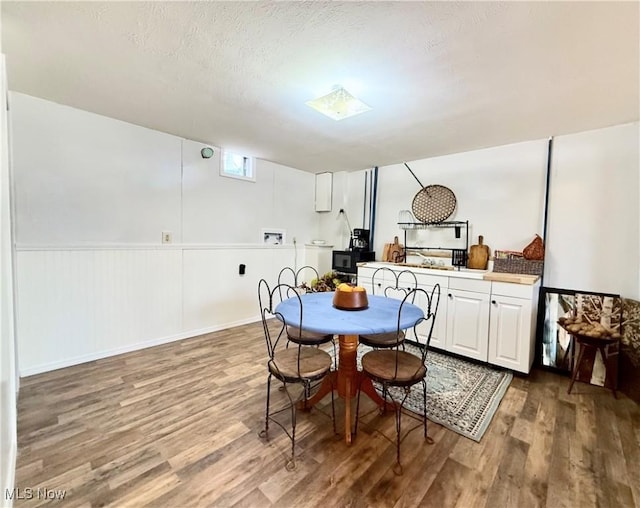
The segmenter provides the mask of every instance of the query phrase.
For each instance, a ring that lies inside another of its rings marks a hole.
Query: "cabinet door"
[[[315,212],[322,212],[331,211],[332,207],[332,173],[321,173],[315,175]]]
[[[395,290],[396,282],[395,276],[391,273],[385,270],[377,271],[374,270],[368,278],[364,281],[371,289],[371,293],[377,296],[390,297],[401,300],[406,296],[407,290]],[[373,278],[374,272],[375,274],[375,278]]]
[[[447,299],[446,288],[442,291],[431,338],[430,346],[445,350],[446,346],[446,329]],[[431,323],[425,322],[416,327],[421,340],[426,340]],[[427,306],[426,298],[423,293],[418,292],[415,304],[426,312]],[[419,287],[430,293],[433,288],[421,285]]]
[[[487,362],[488,342],[489,307],[490,294],[449,289],[446,296],[447,310],[446,345],[446,350],[471,358]]]
[[[373,273],[374,273],[375,269],[370,267],[358,267],[357,272],[357,285],[364,287],[368,295],[374,294],[372,290],[371,279]]]
[[[530,346],[532,307],[532,300],[503,296],[494,296],[491,301],[490,312],[488,362],[494,364],[522,372],[528,373],[530,366]]]

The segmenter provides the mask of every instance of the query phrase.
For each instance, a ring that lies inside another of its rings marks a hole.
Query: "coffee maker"
[[[350,244],[350,250],[363,251],[370,251],[370,230],[367,229],[355,228],[352,233]]]
[[[357,275],[357,267],[358,263],[371,261],[375,261],[375,252],[370,251],[370,230],[357,228],[351,232],[348,250],[342,251],[332,251],[332,269],[340,274],[347,274],[353,276]]]

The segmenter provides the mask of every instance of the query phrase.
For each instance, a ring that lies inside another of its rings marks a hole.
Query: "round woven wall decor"
[[[437,223],[446,220],[455,210],[457,201],[453,192],[448,188],[441,185],[428,185],[416,194],[412,203],[412,210],[415,217],[419,220],[426,223]]]

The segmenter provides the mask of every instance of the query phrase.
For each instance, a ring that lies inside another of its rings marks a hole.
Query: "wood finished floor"
[[[28,488],[66,489],[62,506],[255,507],[410,507],[417,506],[456,507],[589,507],[640,507],[640,408],[622,394],[617,401],[604,389],[577,382],[571,395],[566,394],[569,378],[535,369],[529,377],[515,377],[481,443],[474,442],[433,423],[429,426],[435,445],[425,444],[419,431],[410,434],[402,446],[405,474],[399,478],[392,473],[395,447],[380,434],[394,435],[393,416],[372,414],[350,448],[333,435],[330,419],[319,410],[299,414],[297,470],[287,473],[284,466],[290,443],[276,427],[267,443],[257,437],[263,418],[266,385],[265,352],[261,324],[252,324],[22,379],[18,406],[18,452],[16,484],[24,498]],[[16,506],[37,506],[49,501],[35,497],[13,501]]]

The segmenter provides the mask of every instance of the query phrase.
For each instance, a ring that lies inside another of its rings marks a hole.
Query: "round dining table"
[[[301,296],[302,306],[302,329],[314,332],[339,336],[339,361],[337,370],[331,372],[324,379],[315,395],[306,401],[304,408],[309,409],[333,390],[337,391],[339,396],[345,399],[345,417],[344,426],[346,443],[351,444],[352,437],[351,408],[351,401],[361,390],[383,409],[387,404],[376,391],[370,378],[363,375],[357,368],[357,351],[359,335],[395,332],[399,329],[404,330],[412,327],[424,317],[423,309],[406,301],[399,316],[401,300],[393,298],[373,295],[367,295],[368,305],[364,310],[342,310],[333,306],[334,292],[306,293]],[[275,314],[289,326],[300,326],[300,304],[295,297],[283,301],[276,306]]]

